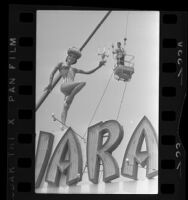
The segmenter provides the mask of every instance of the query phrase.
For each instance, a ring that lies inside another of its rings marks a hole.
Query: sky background
[[[111,48],[112,42],[115,46],[118,41],[123,42],[126,33],[127,41],[126,50],[127,54],[135,55],[135,72],[132,77],[131,81],[127,83],[124,99],[118,121],[124,128],[124,137],[119,147],[115,150],[113,154],[121,167],[123,156],[129,140],[134,130],[144,115],[150,120],[158,136],[159,82],[159,12],[137,11],[113,11],[86,46],[82,52],[82,56],[73,67],[85,70],[96,68],[101,58],[96,54],[105,47],[106,49]],[[74,46],[80,48],[90,34],[106,13],[108,11],[37,11],[37,38],[36,61],[36,102],[43,93],[43,89],[49,84],[49,77],[54,67],[60,62],[65,62],[67,49]],[[91,75],[76,74],[75,81],[86,82],[86,86],[77,94],[69,110],[67,121],[67,125],[72,127],[78,134],[83,135],[85,134],[94,111],[102,95],[112,71],[114,62],[111,51],[106,63],[107,64]],[[60,119],[64,97],[60,90],[61,80],[36,113],[36,135],[41,130],[53,133],[60,131],[60,124],[52,120],[51,114],[54,113],[57,118]],[[116,118],[122,95],[125,83],[112,78],[98,110],[91,124],[92,125],[100,121],[105,121]],[[128,19],[127,30],[126,29],[127,18]]]

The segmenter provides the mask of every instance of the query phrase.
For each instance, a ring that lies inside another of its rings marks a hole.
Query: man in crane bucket
[[[62,124],[66,125],[65,124],[66,120],[68,111],[73,100],[76,94],[84,87],[86,83],[84,82],[74,82],[74,80],[76,73],[85,74],[89,74],[93,73],[104,65],[105,65],[106,61],[103,57],[98,66],[95,68],[89,71],[85,71],[80,69],[74,68],[71,65],[75,64],[80,57],[81,57],[81,53],[77,48],[73,47],[73,48],[68,49],[67,54],[66,63],[60,63],[55,67],[50,76],[49,83],[49,85],[44,89],[47,90],[51,90],[52,88],[53,79],[56,72],[59,70],[59,74],[60,74],[62,78],[62,82],[60,90],[64,94],[63,111],[62,109],[61,120]],[[61,128],[63,129],[66,127],[64,126]]]
[[[117,42],[117,49],[114,49],[114,45],[112,45],[112,53],[115,54],[116,54],[117,66],[120,65],[124,65],[124,61],[126,53],[124,49],[124,48],[121,47],[121,42]],[[126,40],[128,39],[124,38],[124,47],[126,44]]]

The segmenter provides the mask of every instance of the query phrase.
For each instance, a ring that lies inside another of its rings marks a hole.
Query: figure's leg
[[[61,115],[61,120],[63,124],[65,124],[67,116],[67,113],[70,106],[70,104],[67,104],[66,101],[67,96],[65,96],[63,107],[63,109]]]
[[[70,105],[66,103],[66,100],[71,93],[72,91],[79,83],[75,83],[74,82],[70,83],[62,84],[60,89],[63,94],[65,95],[63,105],[63,109],[61,115],[61,120],[63,124],[65,124],[68,110],[70,106]]]
[[[77,83],[77,86],[75,87],[74,88],[71,92],[71,94],[67,96],[66,95],[64,101],[63,110],[61,116],[61,120],[63,124],[65,124],[67,116],[68,111],[73,100],[75,95],[84,87],[86,83],[82,82],[81,83]]]
[[[62,93],[66,96],[70,95],[73,89],[81,83],[77,82],[72,82],[70,83],[62,84],[60,89]]]
[[[66,99],[67,104],[71,104],[74,98],[74,96],[87,84],[84,82],[80,82],[72,91],[71,93]]]

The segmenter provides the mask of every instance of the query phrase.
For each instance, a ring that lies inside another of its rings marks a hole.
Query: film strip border
[[[38,8],[35,6],[19,6],[11,5],[9,11],[9,40],[8,69],[9,73],[8,78],[8,118],[7,159],[8,163],[7,174],[8,179],[7,186],[8,199],[45,199],[46,195],[35,194],[34,188],[35,142],[35,72],[36,50],[36,12]],[[163,12],[160,13],[160,95],[159,102],[160,106],[159,115],[159,142],[160,146],[159,151],[159,199],[174,199],[178,198],[185,199],[184,193],[185,189],[185,159],[184,150],[178,134],[178,130],[179,120],[181,116],[182,109],[186,88],[186,71],[187,59],[186,61],[187,49],[186,36],[187,30],[186,26],[187,22],[187,13],[183,12]],[[156,195],[140,195],[138,199],[156,199]],[[48,195],[47,199],[61,199],[63,196]],[[138,195],[127,195],[128,200],[138,198]],[[41,7],[41,9],[57,9],[57,7],[53,8],[45,7]],[[118,196],[118,198],[125,198],[125,196]]]
[[[186,26],[187,22],[187,14],[182,12],[162,12],[160,19],[160,87],[159,112],[160,116],[159,123],[159,131],[160,135],[159,140],[160,145],[159,150],[159,164],[160,162],[159,175],[160,191],[163,195],[162,196],[164,199],[179,199],[177,198],[185,199],[185,173],[185,151],[178,131],[179,129],[179,124],[181,117],[182,111],[186,90],[187,71],[186,67],[187,63],[187,57],[186,59],[187,51],[186,34],[187,30]],[[164,198],[164,194],[168,196]]]
[[[35,137],[35,98],[35,38],[36,31],[35,20],[35,9],[29,7],[19,6],[12,6],[9,7],[9,50],[8,54],[9,58],[8,69],[9,72],[8,77],[8,132],[7,154],[8,186],[8,199],[35,199],[31,193],[34,193],[34,171]]]

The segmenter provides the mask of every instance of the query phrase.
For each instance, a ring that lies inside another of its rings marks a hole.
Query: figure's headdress
[[[75,47],[71,47],[73,48],[69,48],[67,52],[68,55],[72,54],[76,56],[78,60],[80,58],[82,54],[81,54],[80,50],[79,50]]]

